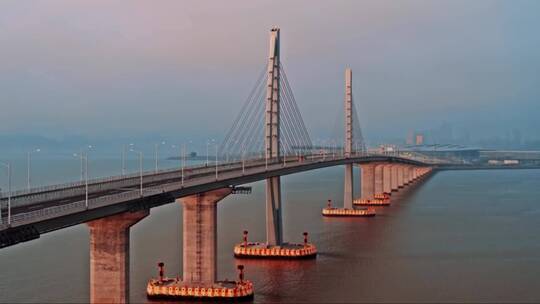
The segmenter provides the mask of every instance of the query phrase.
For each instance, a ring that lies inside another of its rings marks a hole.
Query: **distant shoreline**
[[[540,169],[540,165],[438,165],[440,166],[436,166],[436,170],[484,170],[505,169]]]

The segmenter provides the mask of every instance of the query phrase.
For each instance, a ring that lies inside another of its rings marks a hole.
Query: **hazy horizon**
[[[464,134],[477,141],[492,138],[505,138],[517,131],[524,140],[539,140],[540,89],[538,85],[540,62],[540,38],[535,31],[540,25],[538,1],[342,1],[323,2],[303,1],[237,1],[224,3],[199,1],[121,2],[102,1],[76,2],[64,0],[23,2],[7,0],[0,3],[0,88],[2,92],[0,118],[0,137],[23,137],[112,139],[121,138],[171,138],[175,140],[219,138],[232,123],[266,61],[268,30],[275,24],[282,29],[282,60],[307,126],[313,138],[328,136],[331,131],[335,114],[343,105],[343,69],[348,66],[353,69],[353,90],[364,135],[373,142],[385,139],[404,139],[408,132],[433,130],[448,122],[458,137]]]

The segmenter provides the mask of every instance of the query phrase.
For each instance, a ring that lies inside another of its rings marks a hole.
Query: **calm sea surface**
[[[308,231],[320,253],[316,260],[298,261],[241,261],[246,267],[246,277],[254,282],[256,291],[255,303],[274,302],[540,302],[540,175],[540,170],[450,171],[435,174],[423,184],[394,195],[392,207],[379,208],[376,218],[358,219],[322,218],[320,212],[329,197],[341,205],[344,168],[337,167],[283,177],[282,181],[284,208],[284,228],[286,241],[302,242],[302,231]],[[0,302],[87,302],[89,298],[89,242],[87,226],[80,225],[44,235],[39,239],[0,250]],[[181,271],[181,209],[178,203],[151,209],[151,215],[131,229],[131,276],[130,297],[132,302],[146,302],[145,289],[147,280],[156,275],[156,262],[165,261],[167,275],[174,276]],[[264,240],[264,183],[255,183],[252,195],[233,195],[220,202],[218,219],[219,259],[219,279],[234,278],[237,262],[232,255],[232,247],[240,241],[243,230],[250,230],[250,240]],[[78,167],[76,160],[68,165],[36,164],[36,179],[59,181],[76,178]],[[103,175],[117,173],[119,165],[105,162],[93,169]],[[25,183],[23,175],[18,178],[18,184]],[[163,160],[164,166],[174,165]]]

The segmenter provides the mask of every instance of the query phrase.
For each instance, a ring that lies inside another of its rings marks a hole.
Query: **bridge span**
[[[417,168],[434,166],[422,160],[391,155],[358,153],[349,156],[326,154],[312,155],[300,157],[294,156],[285,157],[281,160],[256,159],[211,166],[193,166],[182,169],[166,170],[157,173],[151,172],[142,175],[142,185],[141,176],[117,177],[97,180],[89,182],[87,191],[84,183],[57,185],[19,194],[12,198],[9,225],[7,220],[8,214],[7,208],[2,209],[3,222],[0,226],[0,248],[37,238],[41,234],[83,223],[96,219],[124,212],[132,212],[138,210],[145,210],[173,202],[179,198],[227,187],[235,187],[277,176],[281,176],[328,167],[352,164],[362,165],[377,164],[401,165],[405,168]],[[88,190],[88,200],[84,199]],[[393,185],[388,183],[386,190]],[[363,186],[364,191],[370,186]],[[374,183],[379,185],[383,181]],[[8,199],[4,197],[4,202]]]

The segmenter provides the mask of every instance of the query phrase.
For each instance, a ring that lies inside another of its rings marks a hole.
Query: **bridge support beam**
[[[199,286],[212,285],[217,279],[217,203],[232,192],[231,188],[220,189],[181,198],[180,201],[183,208],[183,281],[187,283],[195,283]]]
[[[391,183],[391,169],[392,165],[385,164],[384,166],[383,164],[383,192],[389,194],[390,194],[392,190]]]
[[[130,239],[130,227],[144,218],[149,214],[148,210],[133,212],[127,212],[87,222],[90,232],[90,303],[127,303],[129,299],[129,261]]]
[[[398,191],[398,166],[400,165],[394,164],[392,165],[391,166],[391,190],[394,191]]]
[[[375,164],[360,164],[361,170],[361,198],[363,199],[370,200],[374,199],[375,189]]]

